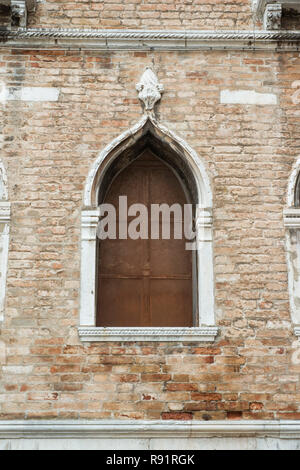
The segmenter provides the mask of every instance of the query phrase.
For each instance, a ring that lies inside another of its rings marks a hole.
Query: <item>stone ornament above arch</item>
[[[299,157],[293,167],[288,183],[287,197],[286,201],[287,205],[283,212],[284,224],[286,228],[286,245],[287,257],[288,273],[289,293],[291,316],[294,327],[294,332],[296,336],[300,338],[300,206],[295,205],[296,195],[300,172],[300,157]]]
[[[163,93],[164,89],[163,85],[159,83],[156,75],[150,67],[147,67],[142,76],[139,83],[135,86],[139,94],[139,98],[144,104],[145,112],[153,111],[155,105],[161,98],[161,94]]]
[[[5,169],[3,164],[0,159],[0,322],[4,320],[4,312],[5,302],[6,286],[7,268],[8,260],[9,240],[10,218],[10,204],[8,200],[8,195],[7,178]]]
[[[185,141],[159,122],[155,117],[154,106],[160,99],[163,88],[152,70],[146,69],[137,87],[139,97],[144,104],[143,109],[144,114],[139,122],[116,138],[102,150],[93,165],[88,176],[84,192],[81,228],[81,286],[79,335],[82,341],[132,341],[136,340],[147,341],[213,341],[219,331],[215,324],[213,249],[212,210],[213,202],[211,186],[205,167],[195,151]],[[133,148],[139,148],[139,142],[150,135],[178,157],[195,183],[195,189],[197,204],[195,219],[195,224],[197,235],[197,296],[198,300],[197,317],[197,326],[190,328],[114,328],[96,327],[96,254],[97,228],[100,216],[99,203],[99,196],[105,177],[109,170],[121,155]]]

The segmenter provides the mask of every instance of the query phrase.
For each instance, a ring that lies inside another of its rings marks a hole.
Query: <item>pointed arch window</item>
[[[89,175],[85,192],[85,207],[82,212],[81,277],[80,338],[84,341],[130,341],[134,340],[169,341],[213,341],[217,333],[214,311],[214,286],[212,236],[212,199],[209,181],[204,168],[195,152],[181,139],[162,126],[152,116],[145,116],[137,125],[118,138],[100,154]],[[97,229],[100,217],[99,202],[110,202],[123,193],[133,202],[141,202],[132,199],[131,186],[135,189],[132,194],[142,194],[146,205],[152,202],[165,202],[157,200],[155,193],[169,194],[169,201],[192,201],[195,207],[194,224],[197,235],[197,250],[191,252],[183,250],[178,240],[171,242],[167,248],[158,239],[156,247],[141,240],[133,249],[132,241],[115,241],[97,242]],[[131,250],[137,251],[130,256]]]

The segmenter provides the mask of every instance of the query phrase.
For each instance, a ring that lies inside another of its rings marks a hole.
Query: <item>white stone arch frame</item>
[[[218,330],[215,323],[213,248],[212,210],[213,202],[210,182],[204,166],[197,154],[186,142],[158,122],[153,115],[149,114],[144,116],[137,124],[119,136],[101,151],[93,165],[88,176],[85,188],[81,224],[81,273],[80,318],[79,335],[82,341],[132,341],[137,340],[148,341],[213,341],[217,334]],[[180,149],[196,181],[199,201],[196,217],[196,227],[198,236],[197,265],[198,326],[189,328],[149,328],[131,327],[126,328],[96,327],[96,235],[99,218],[98,197],[98,192],[105,174],[111,163],[115,159],[127,148],[133,145],[139,138],[143,129],[146,124],[150,124],[156,133]]]
[[[9,241],[10,219],[10,204],[8,200],[8,196],[7,177],[5,169],[3,164],[0,159],[0,322],[4,321],[4,309],[5,305],[6,285],[7,271],[8,261]]]
[[[296,186],[300,169],[300,157],[299,157],[293,167],[288,183],[287,200],[287,206],[284,210],[284,224],[286,228],[286,243],[287,255],[288,275],[289,293],[291,317],[294,327],[294,332],[296,336],[300,337],[300,207],[295,207],[294,203],[295,199]]]
[[[300,172],[300,156],[299,156],[296,162],[293,166],[292,172],[289,179],[288,183],[287,200],[286,198],[287,206],[291,208],[294,204],[294,200],[296,188],[297,179]]]

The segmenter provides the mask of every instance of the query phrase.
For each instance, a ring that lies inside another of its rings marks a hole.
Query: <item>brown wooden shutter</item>
[[[185,249],[186,239],[178,240],[173,238],[174,230],[171,224],[171,240],[151,240],[150,235],[148,240],[119,239],[118,234],[116,240],[103,240],[99,242],[98,259],[97,326],[131,326],[142,327],[192,326],[193,313],[192,288],[192,252]],[[182,187],[178,179],[170,168],[150,152],[146,151],[115,178],[109,190],[104,202],[113,204],[116,208],[118,215],[119,196],[127,195],[128,199],[128,207],[135,203],[142,203],[147,206],[149,215],[149,235],[150,233],[150,218],[151,204],[161,204],[166,203],[170,205],[177,203],[184,205],[187,201]],[[119,220],[117,215],[117,225]]]

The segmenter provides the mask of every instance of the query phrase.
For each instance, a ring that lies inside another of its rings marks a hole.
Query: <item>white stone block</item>
[[[13,101],[26,101],[37,102],[58,101],[60,90],[56,88],[48,87],[33,87],[11,88],[6,88],[4,85],[0,94],[0,102]]]
[[[220,100],[221,104],[233,104],[256,105],[277,105],[277,96],[272,93],[259,93],[253,90],[222,90],[220,96]]]
[[[21,91],[21,101],[57,101],[59,97],[59,89],[55,88],[45,87],[24,87]]]

